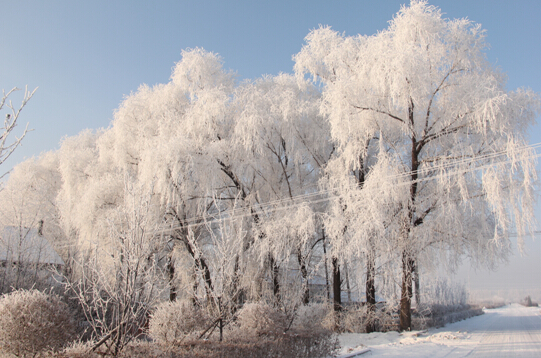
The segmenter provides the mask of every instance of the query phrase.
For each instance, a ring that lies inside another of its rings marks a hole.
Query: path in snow
[[[363,334],[344,334],[339,337],[344,348],[341,353],[354,352],[367,347],[371,350],[359,357],[376,356],[405,357],[541,357],[541,310],[537,307],[524,307],[518,304],[512,304],[498,309],[485,310],[485,314],[462,321],[454,323],[438,329],[431,329],[426,332],[406,332],[402,334],[395,332]]]
[[[469,329],[472,333],[472,338],[478,342],[469,355],[469,357],[541,357],[541,319],[539,307],[525,307],[515,304],[502,308],[493,310],[488,310],[484,315],[469,323]],[[469,322],[463,320],[463,324],[467,327]],[[456,323],[459,327],[461,322]]]

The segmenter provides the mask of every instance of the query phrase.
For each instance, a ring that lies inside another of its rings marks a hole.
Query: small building
[[[12,266],[26,264],[32,264],[42,266],[54,266],[59,270],[65,263],[46,238],[42,235],[40,230],[35,228],[29,228],[10,226],[5,226],[0,235],[0,263],[2,267]]]

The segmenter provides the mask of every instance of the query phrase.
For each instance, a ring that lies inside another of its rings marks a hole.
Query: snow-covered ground
[[[486,309],[485,314],[448,325],[442,328],[425,331],[413,331],[400,334],[396,332],[361,334],[344,334],[339,336],[340,342],[342,346],[341,357],[353,357],[355,352],[366,352],[358,357],[375,356],[408,357],[541,357],[541,309],[537,307],[524,307],[518,304],[513,304],[497,309]]]

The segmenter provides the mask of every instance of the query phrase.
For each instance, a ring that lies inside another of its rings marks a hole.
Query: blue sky
[[[292,56],[300,51],[308,31],[322,24],[349,35],[364,34],[370,35],[387,27],[387,23],[407,0],[261,1],[122,1],[100,0],[84,1],[2,0],[0,74],[0,87],[7,90],[16,87],[40,87],[20,118],[21,124],[30,123],[31,132],[11,159],[0,168],[3,173],[22,160],[57,148],[63,137],[74,135],[87,128],[95,129],[109,126],[115,110],[124,97],[143,83],[151,85],[168,82],[173,67],[183,49],[197,47],[221,54],[225,67],[236,71],[241,79],[292,71]],[[432,0],[430,4],[439,6],[449,19],[466,17],[481,24],[487,31],[487,39],[491,46],[487,53],[488,60],[508,74],[508,89],[524,86],[541,93],[541,0]],[[534,252],[534,261],[538,261],[536,285],[541,288],[540,264],[541,250]],[[541,124],[532,129],[531,143],[541,142]],[[15,104],[20,101],[20,93],[12,98]]]

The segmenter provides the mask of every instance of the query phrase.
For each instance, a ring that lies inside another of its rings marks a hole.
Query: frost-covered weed
[[[75,332],[75,324],[68,306],[55,295],[51,295],[35,290],[19,290],[3,296],[0,300],[0,343],[4,351],[15,355],[19,357],[34,356],[40,352],[50,349],[57,350],[74,338]]]
[[[63,349],[61,353],[66,356],[69,357],[87,358],[94,357],[99,357],[99,354],[92,351],[93,346],[95,345],[95,341],[91,340],[87,341],[82,341],[78,340],[70,343]]]
[[[204,329],[208,322],[207,314],[201,309],[197,307],[191,302],[187,300],[177,300],[172,302],[164,302],[160,304],[151,316],[149,324],[149,335],[155,340],[163,344],[174,344],[178,343],[191,333]]]
[[[327,332],[320,331],[316,332],[285,333],[277,337],[234,337],[220,342],[216,340],[195,340],[185,341],[178,345],[172,346],[166,346],[143,340],[133,340],[119,353],[118,358],[144,358],[157,357],[186,358],[203,357],[208,358],[241,357],[273,358],[277,357],[286,358],[320,358],[335,357],[339,347],[339,343],[336,336]],[[103,358],[100,354],[90,351],[91,345],[78,343],[69,347],[62,352],[62,357],[93,358]]]

